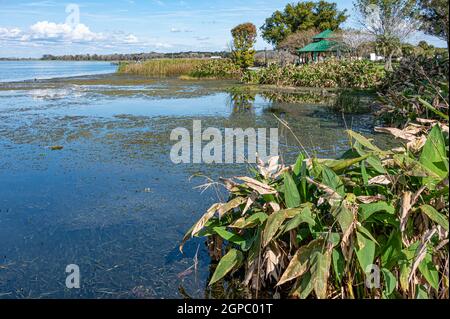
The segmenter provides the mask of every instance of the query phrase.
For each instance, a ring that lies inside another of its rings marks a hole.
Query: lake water
[[[64,77],[101,74],[114,73],[117,67],[109,62],[70,61],[0,61],[0,82],[7,82],[40,79],[47,79]]]
[[[211,265],[203,239],[198,239],[187,242],[183,256],[178,249],[179,242],[186,231],[218,197],[211,189],[203,193],[193,187],[204,184],[204,178],[191,176],[229,177],[238,174],[249,174],[246,165],[229,165],[173,164],[168,156],[172,144],[168,134],[176,127],[192,127],[192,120],[202,120],[202,127],[279,127],[274,112],[290,123],[294,132],[312,155],[332,157],[340,154],[349,146],[344,130],[350,127],[381,143],[380,135],[373,135],[373,118],[369,115],[342,115],[311,101],[302,103],[282,102],[267,94],[250,92],[228,93],[237,83],[217,81],[182,81],[175,79],[146,79],[117,76],[102,76],[73,79],[0,84],[0,298],[129,298],[236,297],[235,292],[218,287],[206,288]],[[299,150],[297,143],[289,132],[280,127],[280,150],[286,162],[293,162]],[[78,264],[81,274],[81,289],[67,289],[65,267],[70,264]],[[192,265],[197,248],[199,260],[198,272],[180,275]],[[63,149],[55,152],[48,148],[53,145],[62,145]],[[311,100],[310,92],[301,99]]]

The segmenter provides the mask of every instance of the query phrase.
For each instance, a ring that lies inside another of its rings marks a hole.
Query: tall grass
[[[144,76],[154,76],[158,77],[173,76],[188,75],[193,72],[196,68],[208,60],[202,59],[152,59],[144,62],[139,63],[135,62],[131,63],[121,63],[119,66],[118,73],[127,74],[139,75]]]

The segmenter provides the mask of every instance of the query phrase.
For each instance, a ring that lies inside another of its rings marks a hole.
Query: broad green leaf
[[[416,294],[416,299],[429,299],[429,298],[428,294],[426,290],[422,285],[418,285],[417,287]]]
[[[356,164],[362,161],[368,157],[369,156],[368,154],[366,155],[354,158],[337,160],[335,161],[331,164],[329,166],[333,171],[338,172],[339,172]]]
[[[344,196],[345,194],[345,188],[343,183],[339,176],[332,170],[324,165],[322,172],[322,183],[327,186],[331,188],[339,194],[339,195]]]
[[[326,237],[327,242],[327,246],[331,248],[333,248],[337,246],[339,244],[340,240],[341,237],[339,233],[333,232],[329,233],[327,233],[325,237]]]
[[[421,262],[418,267],[420,272],[424,276],[427,281],[435,290],[439,290],[439,274],[437,269],[432,260],[432,256],[430,252],[428,251],[425,256],[425,257]]]
[[[447,121],[449,121],[449,116],[446,114],[436,109],[436,108],[426,101],[419,97],[418,99],[422,104],[424,106],[428,109],[434,113]]]
[[[281,285],[286,282],[297,278],[302,275],[308,270],[309,266],[309,262],[315,252],[320,252],[324,245],[323,239],[317,239],[312,241],[307,245],[300,247],[294,255],[291,260],[289,264],[281,277],[277,285]]]
[[[294,217],[302,211],[303,207],[294,208],[282,210],[273,213],[267,218],[262,237],[262,241],[263,247],[267,246],[272,239],[280,228],[285,220],[285,219],[289,219]]]
[[[324,254],[318,251],[314,253],[314,256],[311,261],[311,267],[310,269],[312,282],[314,291],[318,299],[327,299],[327,290],[328,278],[330,270],[331,260],[331,251],[327,250]]]
[[[295,182],[292,177],[290,173],[286,172],[284,174],[283,172],[285,191],[285,196],[286,206],[289,208],[294,208],[299,206],[300,204],[300,196]]]
[[[291,295],[300,299],[305,299],[309,296],[313,289],[313,286],[310,272],[306,272],[300,279],[299,277],[297,284],[291,292]]]
[[[356,232],[358,247],[355,247],[357,258],[361,267],[364,272],[368,271],[373,263],[375,255],[375,243],[364,235],[359,232]]]
[[[432,129],[428,135],[427,140],[425,144],[422,149],[422,152],[420,158],[420,163],[424,166],[432,171],[436,174],[442,179],[449,175],[449,168],[448,159],[446,155],[445,143],[443,135],[439,125],[435,125]],[[424,180],[426,184],[430,183],[431,185],[435,185],[436,181],[431,178],[425,178]]]
[[[235,249],[231,249],[227,254],[223,256],[219,262],[211,279],[209,285],[211,285],[221,279],[232,270],[235,268],[239,267],[242,262],[244,258],[243,253]]]
[[[306,162],[303,162],[302,165],[300,173],[300,182],[298,190],[299,188],[299,193],[303,202],[307,202],[308,200],[308,195],[307,193],[308,191],[306,178],[307,172]]]
[[[388,269],[384,268],[382,268],[381,271],[382,271],[385,284],[385,288],[384,293],[386,296],[390,296],[394,291],[395,290],[397,285],[397,281],[395,277]]]
[[[340,251],[341,250],[339,250],[335,248],[332,250],[332,263],[335,276],[339,284],[341,282],[344,275],[345,265],[345,261],[344,257]]]
[[[412,264],[414,260],[415,254],[420,242],[418,241],[417,241],[413,243],[408,247],[402,250],[402,255],[400,259],[399,258],[400,270],[400,285],[404,291],[408,291],[409,287],[409,283],[408,281],[412,268]]]
[[[382,164],[380,159],[377,157],[372,155],[367,158],[366,162],[379,173],[384,174],[386,173],[386,170]]]
[[[425,205],[420,206],[421,211],[425,214],[432,220],[441,226],[446,230],[449,231],[449,221],[447,217],[437,211],[436,209],[429,205],[425,204]]]
[[[255,236],[255,240],[253,242],[251,247],[248,252],[247,260],[246,260],[249,265],[256,261],[259,258],[261,250],[261,229],[259,228],[257,228]]]
[[[245,243],[245,239],[238,235],[234,233],[227,230],[226,227],[222,226],[223,227],[214,227],[213,230],[223,239],[236,244],[239,245],[241,245]]]
[[[435,172],[414,158],[412,158],[410,154],[396,154],[392,157],[396,165],[403,169],[403,174],[407,176],[412,176],[425,178],[424,185],[428,183],[430,187],[437,183],[442,178]]]
[[[361,204],[359,207],[359,221],[362,222],[369,218],[371,215],[377,212],[386,212],[390,214],[395,214],[395,208],[390,204],[384,201],[379,201],[377,202],[365,204]]]
[[[353,131],[349,130],[345,131],[354,139],[360,143],[363,146],[371,150],[381,153],[383,153],[383,151],[371,143],[371,141],[365,137]]]
[[[365,227],[361,225],[357,225],[357,230],[361,233],[363,234],[371,240],[376,244],[379,245],[375,238],[372,235]]]
[[[242,217],[237,220],[232,224],[231,223],[230,227],[235,228],[251,228],[260,225],[262,225],[264,222],[268,217],[266,213],[262,212],[258,212],[247,218],[243,217]]]
[[[368,185],[369,176],[368,176],[365,165],[365,161],[364,160],[361,164],[361,174],[363,179],[364,185]]]
[[[271,214],[266,221],[266,223],[265,227],[263,231],[262,239],[262,243],[263,247],[267,246],[283,223],[285,219],[285,216],[283,212],[279,211]]]
[[[402,246],[401,231],[397,230],[392,231],[388,240],[384,246],[383,245],[384,249],[381,255],[381,262],[383,267],[387,269],[391,269],[393,267],[397,264],[398,259],[402,252]]]
[[[340,206],[333,210],[333,214],[341,228],[343,234],[346,234],[350,229],[351,228],[354,221],[354,216],[352,212],[346,207],[345,202],[346,201],[343,201]]]
[[[313,218],[312,219],[312,215],[309,204],[303,208],[299,214],[298,214],[288,222],[287,222],[283,232],[284,233],[296,228],[302,223],[306,223],[314,227],[315,223],[315,222]]]
[[[301,152],[298,156],[293,168],[293,173],[297,176],[299,176],[301,172],[302,164],[303,166],[303,161],[305,160],[305,156]]]

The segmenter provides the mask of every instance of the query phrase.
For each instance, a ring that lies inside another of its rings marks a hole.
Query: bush
[[[265,84],[281,86],[312,87],[337,88],[372,88],[379,85],[384,75],[384,71],[376,64],[368,61],[358,60],[343,60],[329,59],[324,61],[316,63],[298,66],[290,65],[283,67],[273,64],[266,68],[256,71],[251,71],[245,74],[242,80],[247,83],[260,84]]]

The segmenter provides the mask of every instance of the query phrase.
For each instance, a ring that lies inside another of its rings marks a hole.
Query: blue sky
[[[43,54],[124,53],[157,51],[162,52],[225,50],[230,39],[230,29],[241,22],[252,22],[259,28],[275,10],[282,10],[286,4],[294,1],[276,0],[228,0],[224,1],[204,0],[120,0],[106,1],[88,0],[67,2],[54,0],[15,1],[0,0],[0,57],[39,57]],[[339,9],[346,9],[352,14],[352,0],[336,0]],[[257,49],[271,48],[260,36],[256,45]],[[431,37],[424,37],[427,41],[439,46],[444,46],[443,42]],[[356,22],[350,17],[345,26],[354,26]],[[69,4],[75,4],[79,9],[79,21],[75,19],[77,10]],[[418,36],[413,41],[424,38],[423,34]]]

